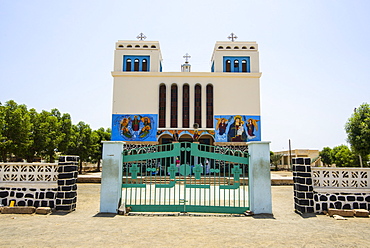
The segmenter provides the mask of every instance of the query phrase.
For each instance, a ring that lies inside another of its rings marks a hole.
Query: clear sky
[[[332,147],[346,143],[345,123],[355,108],[364,102],[370,102],[370,1],[318,0],[305,1],[297,0],[230,0],[226,1],[212,0],[167,1],[140,0],[134,1],[120,0],[66,0],[60,1],[20,0],[14,1],[0,0],[0,103],[12,100],[38,111],[56,108],[63,113],[70,113],[75,124],[83,120],[94,129],[111,126],[111,117],[113,52],[117,40],[136,40],[136,36],[142,31],[150,40],[160,41],[163,58],[163,71],[180,71],[180,65],[184,62],[183,55],[188,52],[191,56],[192,71],[210,71],[210,58],[216,41],[225,41],[231,32],[235,33],[241,41],[255,41],[259,44],[261,77],[261,106],[262,140],[271,141],[271,151],[288,149],[288,140],[291,139],[293,149],[321,149],[326,146]]]

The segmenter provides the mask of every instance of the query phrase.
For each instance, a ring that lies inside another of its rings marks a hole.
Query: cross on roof
[[[147,37],[142,33],[140,33],[136,38],[140,40],[145,40]]]
[[[229,40],[230,38],[233,43],[235,39],[236,40],[238,37],[233,33],[232,32],[228,38]]]
[[[187,53],[182,57],[185,58],[186,61],[184,62],[188,63],[188,59],[192,57]]]

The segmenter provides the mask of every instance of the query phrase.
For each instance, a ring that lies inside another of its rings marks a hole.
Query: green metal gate
[[[123,171],[122,198],[127,207],[131,207],[133,212],[198,212],[221,213],[242,213],[249,209],[248,182],[248,153],[223,147],[204,145],[193,143],[182,142],[170,144],[146,147],[124,151],[123,158]]]

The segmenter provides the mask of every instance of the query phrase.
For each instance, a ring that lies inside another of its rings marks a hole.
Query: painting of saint
[[[142,138],[146,136],[147,136],[151,129],[151,123],[149,118],[148,117],[145,117],[141,118],[141,120],[142,124],[143,122],[143,126],[139,134],[139,137]]]
[[[224,135],[226,131],[228,124],[227,125],[228,120],[225,118],[215,118],[217,119],[216,130],[218,130],[218,134],[220,135]]]
[[[134,119],[132,122],[132,129],[134,132],[139,131],[139,126],[140,120],[138,119],[138,115],[137,117],[135,114]]]
[[[234,121],[230,126],[228,133],[228,142],[246,142],[247,140],[247,136],[243,126],[244,122],[242,119],[243,118],[239,115],[235,115],[237,116],[234,116]]]
[[[250,117],[247,121],[246,127],[247,125],[247,131],[248,139],[252,139],[256,137],[256,134],[255,136],[254,131],[258,131],[258,125],[257,122],[259,121],[251,118]]]

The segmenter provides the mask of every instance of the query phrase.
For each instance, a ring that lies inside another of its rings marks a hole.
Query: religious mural
[[[112,119],[112,141],[156,141],[157,121],[157,115],[155,114],[126,115],[117,114],[113,114]]]
[[[212,136],[213,138],[215,134],[213,130],[160,130],[158,131],[157,132],[157,137],[161,136],[163,134],[168,134],[172,136],[174,142],[175,141],[179,141],[180,138],[185,134],[186,134],[190,135],[193,139],[193,141],[198,141],[198,140],[202,135],[207,134]]]
[[[253,116],[233,115],[235,116],[229,115],[225,115],[221,116],[214,116],[215,132],[215,142],[238,142],[257,141],[261,141],[260,120],[260,116]]]

